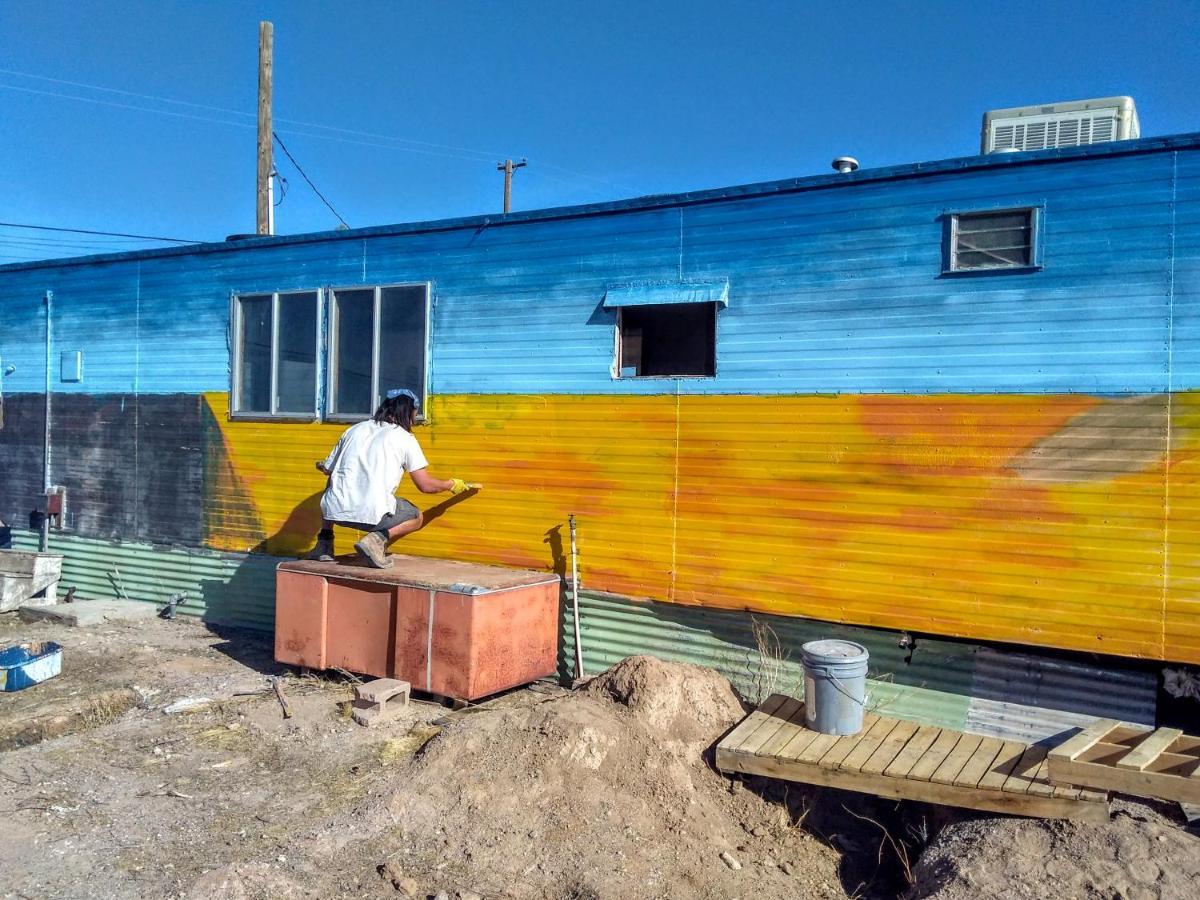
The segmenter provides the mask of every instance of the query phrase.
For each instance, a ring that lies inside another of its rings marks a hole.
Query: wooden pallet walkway
[[[1048,765],[1049,777],[1056,783],[1064,782],[1130,794],[1181,802],[1200,803],[1200,737],[1183,734],[1179,729],[1165,728],[1151,729],[1126,726],[1113,720],[1103,719],[1096,722],[1062,744],[1050,750]]]
[[[891,797],[1035,817],[1107,821],[1107,794],[1074,786],[1049,783],[1046,747],[973,735],[867,713],[860,733],[843,737],[820,734],[804,727],[804,704],[793,698],[775,694],[770,697],[716,745],[716,766],[723,772],[740,772]]]

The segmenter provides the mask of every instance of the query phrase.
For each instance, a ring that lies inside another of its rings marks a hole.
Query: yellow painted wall
[[[471,498],[420,497],[407,480],[400,492],[425,510],[429,525],[394,548],[400,552],[540,568],[561,567],[568,512],[578,516],[584,584],[591,589],[676,602],[806,616],[823,620],[1134,656],[1200,662],[1200,453],[1200,393],[1113,400],[1084,396],[862,395],[834,397],[470,395],[434,397],[430,425],[416,431],[436,474],[484,482],[485,490]],[[318,501],[325,481],[312,465],[334,444],[343,426],[229,421],[226,394],[206,395],[218,436],[208,449],[207,542],[216,549],[296,554],[311,547],[319,521]],[[339,551],[350,551],[351,535],[338,534]]]

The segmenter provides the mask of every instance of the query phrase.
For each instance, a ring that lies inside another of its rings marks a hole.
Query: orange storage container
[[[393,568],[379,570],[366,567],[349,558],[332,562],[286,561],[276,568],[275,660],[315,669],[339,667],[356,673],[407,680],[413,688],[464,700],[473,700],[553,674],[556,670],[560,578],[546,573],[407,556],[393,555]]]

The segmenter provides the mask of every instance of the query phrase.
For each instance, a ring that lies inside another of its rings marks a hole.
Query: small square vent
[[[1131,97],[1112,97],[1099,99],[995,110],[984,115],[981,151],[987,153],[1034,150],[1083,145],[1136,138],[1140,136],[1140,128],[1134,103]]]

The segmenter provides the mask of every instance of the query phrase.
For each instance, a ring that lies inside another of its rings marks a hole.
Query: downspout
[[[51,486],[51,421],[52,403],[51,396],[52,374],[52,309],[53,291],[46,291],[44,297],[46,312],[45,345],[45,408],[43,460],[43,503],[45,503]],[[49,548],[49,515],[44,513],[41,525],[39,548],[40,552],[47,552]]]

